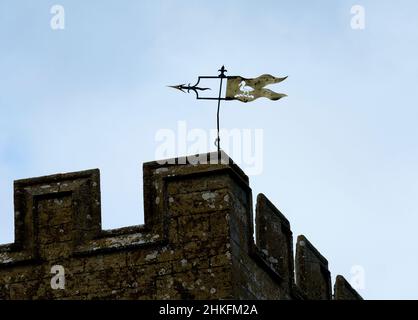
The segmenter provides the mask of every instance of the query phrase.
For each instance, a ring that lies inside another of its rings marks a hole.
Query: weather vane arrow
[[[288,78],[286,77],[279,78],[268,74],[264,74],[256,78],[246,78],[239,76],[228,76],[224,75],[227,71],[223,65],[219,70],[220,74],[217,76],[199,76],[195,85],[191,86],[189,82],[187,86],[184,84],[172,86],[167,86],[181,91],[184,93],[192,91],[196,93],[196,99],[201,100],[218,100],[217,117],[217,138],[215,143],[218,149],[218,154],[220,151],[220,137],[219,133],[220,129],[220,121],[219,117],[220,113],[221,100],[237,100],[245,103],[250,102],[262,97],[272,100],[278,100],[287,96],[286,94],[278,93],[265,88],[267,85],[279,83]],[[198,93],[212,88],[203,88],[198,86],[202,79],[220,79],[219,93],[218,97],[201,97]],[[227,81],[225,97],[222,97],[223,80],[226,79]]]
[[[198,97],[198,92],[196,91],[201,91],[212,90],[209,88],[202,88],[195,86],[197,85],[192,86],[191,87],[190,82],[187,86],[184,84],[172,86],[167,86],[169,87],[180,90],[181,91],[184,93],[186,93],[186,89],[188,94],[190,91],[191,90],[195,92]]]

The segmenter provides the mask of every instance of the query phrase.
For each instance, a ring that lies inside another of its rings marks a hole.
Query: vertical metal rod
[[[221,99],[222,91],[223,77],[221,74],[220,83],[219,96],[218,100],[217,117],[217,141],[218,155],[220,152],[220,111]]]

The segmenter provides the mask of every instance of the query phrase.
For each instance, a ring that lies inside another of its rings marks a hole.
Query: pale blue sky
[[[418,220],[418,139],[416,91],[418,81],[418,1],[344,1],[182,1],[92,0],[86,1],[0,0],[0,243],[13,242],[13,180],[41,175],[95,168],[101,168],[104,229],[143,223],[141,163],[154,159],[156,146],[155,133],[162,128],[176,129],[178,120],[186,120],[189,127],[208,130],[214,127],[215,105],[168,89],[164,85],[195,81],[197,75],[216,74],[219,67],[225,63],[230,75],[250,77],[266,73],[290,77],[278,87],[290,96],[277,102],[261,99],[249,104],[230,102],[222,108],[222,128],[264,128],[264,173],[250,178],[254,194],[264,192],[290,220],[294,234],[305,234],[329,260],[332,275],[341,274],[350,279],[351,266],[361,265],[366,273],[365,289],[359,292],[366,298],[418,298],[418,242],[415,237]],[[62,32],[50,29],[50,7],[55,4],[64,5],[67,26]],[[366,8],[366,30],[352,30],[350,9],[357,3]]]

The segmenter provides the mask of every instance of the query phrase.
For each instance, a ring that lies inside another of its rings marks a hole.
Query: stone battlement
[[[143,164],[145,225],[106,231],[101,229],[100,170],[92,170],[16,181],[14,185],[15,199],[15,243],[0,246],[0,299],[362,299],[342,276],[337,276],[333,295],[327,261],[303,235],[297,238],[295,260],[293,254],[293,238],[289,221],[262,193],[257,197],[255,226],[256,238],[254,242],[254,233],[252,195],[248,178],[239,167],[222,154],[223,161],[219,164],[196,164],[181,158],[166,163],[152,162]],[[51,286],[51,267],[61,265],[65,271],[65,289],[54,290]],[[202,155],[212,159],[214,154]]]

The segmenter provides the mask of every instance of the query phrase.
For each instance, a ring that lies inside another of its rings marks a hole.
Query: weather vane
[[[257,78],[246,78],[239,76],[226,76],[225,74],[227,71],[223,65],[219,71],[221,73],[217,76],[199,76],[195,85],[191,86],[190,83],[187,85],[183,84],[169,87],[180,90],[185,93],[190,93],[191,90],[195,93],[198,100],[214,100],[218,101],[217,114],[217,138],[215,143],[219,153],[221,149],[220,146],[220,108],[222,100],[236,100],[247,103],[247,102],[251,102],[261,97],[267,98],[271,100],[279,100],[279,99],[287,96],[287,95],[275,92],[269,89],[266,89],[265,86],[277,83],[284,81],[287,77],[280,78],[267,74],[262,75]],[[203,97],[198,94],[200,92],[211,90],[211,88],[198,87],[202,79],[220,79],[219,93],[218,97]],[[227,83],[225,96],[222,97],[223,82],[226,78]]]

